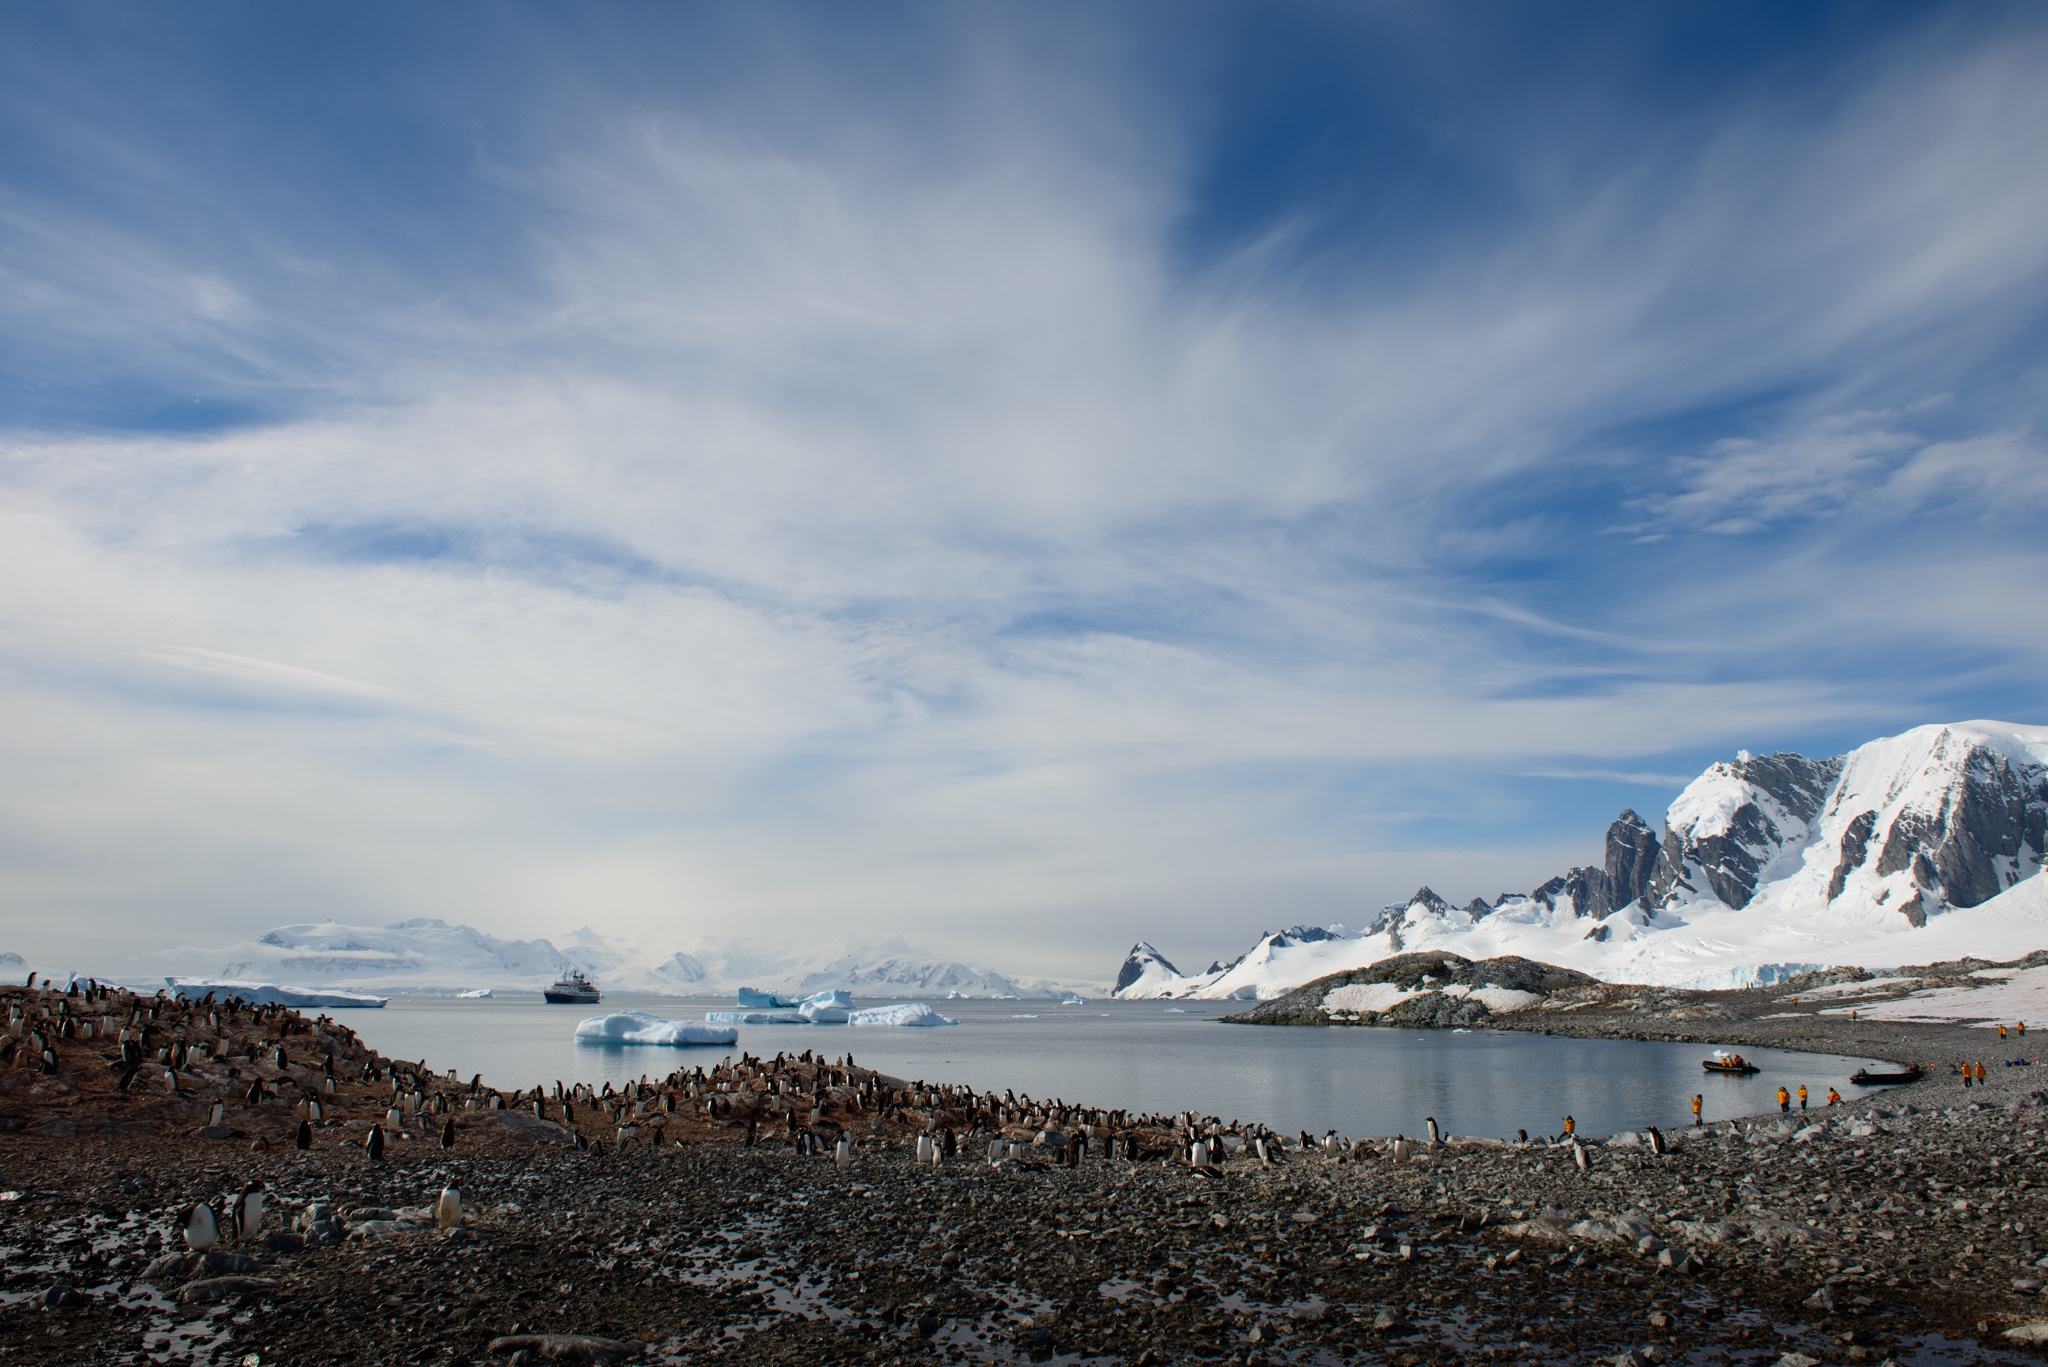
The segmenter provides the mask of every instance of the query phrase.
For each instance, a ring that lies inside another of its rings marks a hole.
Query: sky
[[[2048,82],[2048,10],[2028,4],[579,4],[11,6],[0,25],[0,949],[85,972],[217,972],[206,951],[290,922],[438,916],[511,937],[595,929],[681,947],[709,935],[796,943],[895,936],[1006,972],[1105,979],[1140,938],[1192,969],[1284,924],[1364,921],[1423,882],[1462,902],[1598,860],[1603,828],[1625,806],[1656,820],[1690,775],[1740,749],[1826,754],[1933,720],[2048,721]]]

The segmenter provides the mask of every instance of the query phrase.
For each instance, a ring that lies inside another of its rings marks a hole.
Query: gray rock
[[[590,1336],[549,1334],[502,1336],[490,1342],[486,1350],[491,1357],[511,1358],[520,1353],[531,1354],[526,1360],[574,1363],[613,1364],[627,1361],[641,1353],[643,1345],[635,1341],[621,1341]]]
[[[76,1308],[85,1304],[86,1298],[73,1287],[67,1284],[58,1284],[47,1289],[41,1298],[42,1305],[48,1309],[67,1309]]]
[[[273,1279],[252,1277],[222,1276],[191,1282],[181,1289],[177,1298],[180,1303],[203,1304],[221,1301],[231,1296],[266,1291],[278,1285]]]

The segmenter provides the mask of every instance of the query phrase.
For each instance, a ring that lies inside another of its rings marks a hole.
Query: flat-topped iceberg
[[[209,996],[222,1003],[233,997],[257,1005],[279,1005],[296,1008],[380,1008],[386,1005],[387,998],[343,989],[302,987],[247,980],[180,977],[166,977],[166,982],[175,997],[191,1000],[203,1000]]]
[[[737,1005],[743,1009],[762,1009],[793,1008],[798,1004],[785,999],[776,993],[757,990],[743,985],[737,992]]]
[[[911,1003],[860,1009],[848,1013],[847,1024],[857,1026],[927,1026],[958,1025],[958,1021],[938,1013],[924,1002]]]
[[[799,1009],[766,1009],[716,1010],[706,1012],[706,1021],[719,1024],[740,1025],[767,1025],[774,1024],[799,1025],[811,1023]]]
[[[577,1042],[604,1045],[649,1045],[660,1046],[733,1045],[737,1039],[737,1030],[728,1026],[690,1020],[669,1020],[639,1011],[620,1011],[585,1019],[575,1028]]]

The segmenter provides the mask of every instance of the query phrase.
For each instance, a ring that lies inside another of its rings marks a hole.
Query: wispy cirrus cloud
[[[1223,135],[1115,40],[1067,65],[1002,25],[923,36],[978,72],[964,87],[941,61],[884,84],[852,54],[777,30],[757,91],[588,76],[570,38],[463,73],[462,97],[489,110],[532,68],[554,74],[542,127],[506,113],[422,181],[368,179],[359,217],[317,212],[343,133],[305,183],[161,146],[133,115],[46,106],[38,118],[100,178],[154,163],[160,188],[123,213],[56,183],[0,190],[0,255],[26,287],[0,306],[0,355],[54,337],[79,394],[115,375],[231,414],[186,432],[173,420],[17,420],[0,441],[0,701],[24,723],[0,749],[23,785],[0,816],[37,855],[11,895],[141,920],[161,904],[225,907],[239,934],[277,916],[449,914],[528,934],[583,922],[687,938],[739,918],[796,935],[851,921],[1042,972],[1083,973],[1162,924],[1226,950],[1255,907],[1342,918],[1459,867],[1488,894],[1588,858],[1601,821],[1710,754],[1919,720],[1951,695],[1893,657],[1901,632],[1948,660],[1972,651],[1969,713],[2002,711],[2045,659],[2022,603],[1956,615],[1945,599],[2040,572],[2038,449],[2009,373],[2047,293],[2038,24],[1878,35],[1824,100],[1737,81],[1643,137],[1589,136],[1475,106],[1359,213],[1372,245],[1340,249],[1343,207],[1291,190],[1207,255],[1181,242]],[[1956,542],[1996,524],[1999,564],[1958,557]],[[120,838],[85,848],[67,822],[87,809]],[[1488,213],[1468,214],[1439,181],[1482,184]],[[239,708],[252,695],[321,705]]]

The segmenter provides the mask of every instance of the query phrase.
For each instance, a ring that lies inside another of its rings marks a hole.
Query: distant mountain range
[[[1979,721],[1917,728],[1834,758],[1748,754],[1711,766],[1670,804],[1661,836],[1633,811],[1623,811],[1607,832],[1602,864],[1573,868],[1529,891],[1454,906],[1427,887],[1383,910],[1363,928],[1299,926],[1267,934],[1236,960],[1186,975],[1149,943],[1135,945],[1116,978],[1117,997],[1272,998],[1317,977],[1416,950],[1443,949],[1474,960],[1509,954],[1577,969],[1604,979],[1709,987],[1741,985],[1840,963],[1874,967],[1960,958],[2014,959],[2048,946],[2048,881],[2040,874],[2048,843],[2048,728]]]
[[[586,971],[606,991],[725,996],[742,986],[806,994],[837,987],[858,995],[899,997],[1055,997],[1074,991],[1099,995],[1104,985],[1010,977],[975,965],[942,959],[897,939],[868,944],[845,942],[802,949],[733,940],[705,940],[684,951],[608,936],[586,927],[554,939],[511,940],[438,919],[420,918],[383,926],[307,923],[277,927],[255,940],[220,948],[173,950],[174,971],[230,978],[391,991],[453,991],[479,988],[538,989],[573,967]]]

